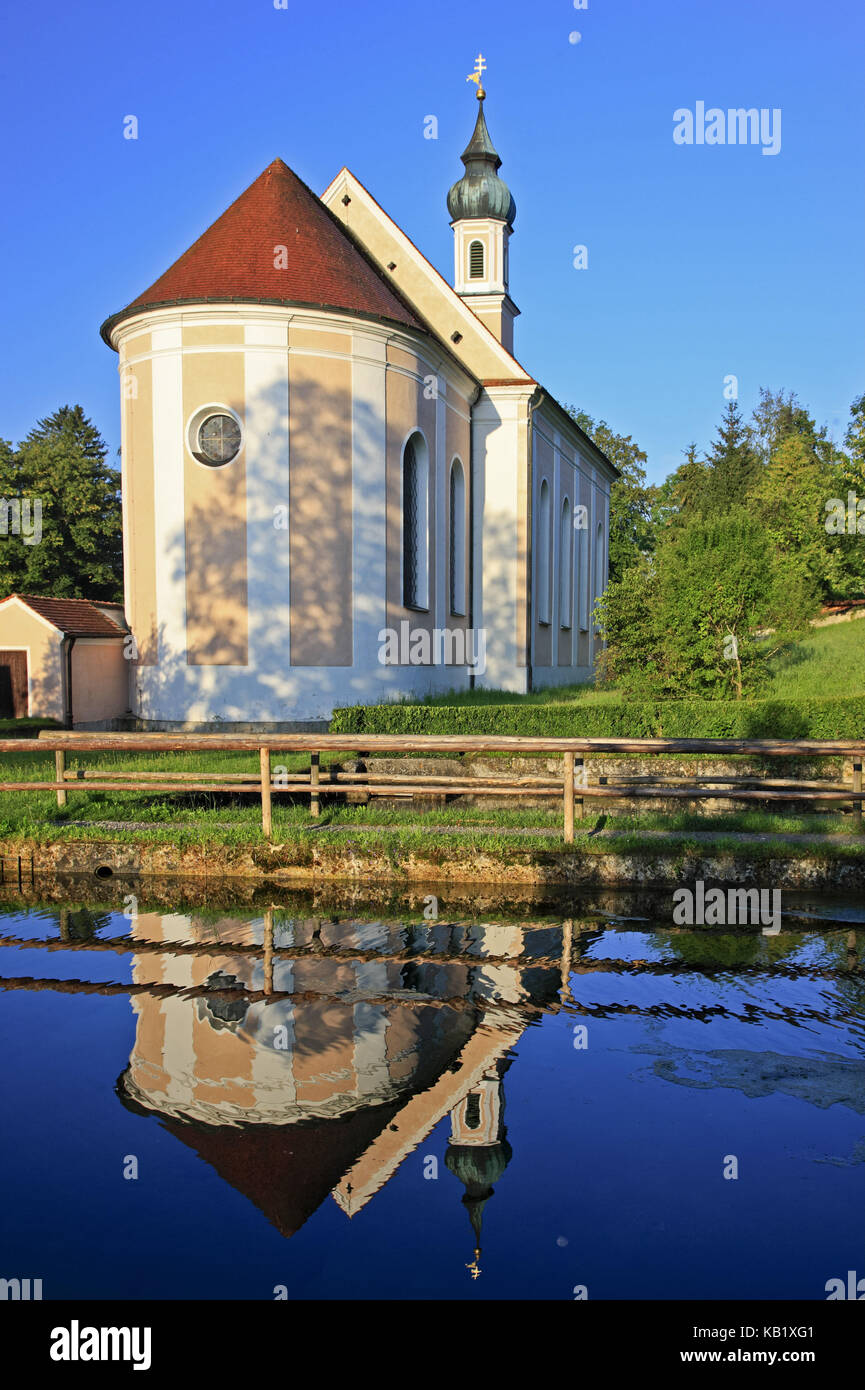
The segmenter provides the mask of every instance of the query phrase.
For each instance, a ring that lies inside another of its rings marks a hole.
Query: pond
[[[865,909],[843,900],[785,901],[779,926],[727,929],[675,926],[670,898],[500,905],[449,900],[446,888],[396,906],[283,897],[277,905],[154,905],[109,887],[99,900],[2,903],[0,1030],[6,1142],[0,1151],[4,1204],[3,1277],[42,1279],[42,1298],[203,1299],[826,1299],[826,1283],[862,1266],[865,1084]]]

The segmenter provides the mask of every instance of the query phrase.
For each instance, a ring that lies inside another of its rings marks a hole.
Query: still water
[[[826,1299],[826,1281],[864,1268],[865,909],[825,899],[786,906],[780,930],[673,928],[668,900],[654,911],[626,899],[506,912],[449,907],[446,893],[381,913],[357,904],[334,911],[301,899],[277,905],[148,910],[128,896],[96,904],[0,904],[0,1038],[5,1141],[0,1148],[3,1277],[42,1278],[44,1298],[272,1298]]]

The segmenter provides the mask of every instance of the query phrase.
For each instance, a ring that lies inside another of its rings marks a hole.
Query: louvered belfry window
[[[409,439],[405,447],[403,463],[403,601],[406,606],[419,606],[419,549],[420,525],[419,469],[417,456],[413,440]]]
[[[475,240],[470,244],[469,251],[469,272],[470,278],[483,279],[484,275],[484,251],[483,244],[479,241]]]

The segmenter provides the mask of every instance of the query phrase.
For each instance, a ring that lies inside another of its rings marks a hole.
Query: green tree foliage
[[[609,587],[599,605],[600,626],[607,644],[600,674],[634,696],[734,698],[757,694],[768,682],[767,660],[788,647],[804,629],[815,605],[815,592],[804,564],[780,555],[760,519],[744,506],[731,506],[724,515],[683,517],[679,525],[665,529],[653,554]]]
[[[699,457],[696,443],[692,442],[684,451],[684,462],[655,490],[653,516],[656,526],[675,524],[681,519],[696,514],[702,510],[710,475],[706,460]]]
[[[611,579],[618,579],[630,565],[635,564],[643,553],[652,550],[654,531],[651,514],[653,490],[646,485],[646,455],[631,437],[615,433],[604,420],[597,422],[584,411],[566,407],[568,413],[620,471],[622,475],[611,486],[610,505],[609,571]]]
[[[86,597],[107,600],[122,599],[122,530],[119,473],[106,464],[107,448],[99,433],[80,406],[64,406],[38,423],[16,450],[4,443],[0,449],[0,498],[28,500],[33,518],[37,500],[41,505],[41,533],[38,543],[27,544],[23,535],[0,534],[0,590],[4,595],[14,591],[63,597]]]
[[[844,532],[830,534],[830,545],[837,553],[843,576],[843,585],[838,585],[843,597],[865,597],[865,509],[861,505],[865,500],[865,393],[852,402],[850,419],[844,438],[844,450],[841,454],[834,480],[836,491],[831,494],[833,498],[847,503],[848,511],[847,526]],[[852,496],[856,512],[856,531],[851,530],[850,500]]]
[[[707,474],[704,487],[695,498],[695,505],[706,514],[717,514],[742,503],[756,485],[761,472],[760,459],[752,444],[750,432],[741,415],[735,401],[729,401],[718,429],[718,437],[709,449],[706,460]]]
[[[861,592],[865,573],[861,546],[848,534],[834,535],[827,526],[827,503],[834,498],[846,500],[851,485],[855,491],[855,471],[851,457],[835,447],[824,427],[819,427],[793,393],[763,391],[754,415],[754,437],[765,460],[759,481],[753,491],[753,502],[779,552],[789,559],[797,558],[804,566],[823,599],[852,597]],[[855,401],[854,418],[848,431],[855,452]]]

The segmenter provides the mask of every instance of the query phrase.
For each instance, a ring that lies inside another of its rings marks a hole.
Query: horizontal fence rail
[[[260,797],[264,837],[272,837],[272,797],[281,794],[309,797],[311,816],[319,817],[322,797],[361,793],[378,796],[440,798],[445,796],[548,797],[562,801],[564,841],[573,843],[575,815],[582,815],[584,801],[665,799],[694,800],[708,799],[772,804],[791,801],[851,805],[856,826],[862,828],[864,740],[548,738],[519,736],[286,734],[100,733],[49,730],[40,732],[38,740],[0,739],[0,754],[54,753],[55,777],[49,781],[0,781],[0,791],[55,791],[58,805],[64,806],[71,791],[247,794]],[[851,760],[851,783],[763,777],[759,774],[640,775],[600,776],[596,784],[587,780],[585,759],[598,754],[630,755],[703,754],[726,758],[736,755],[809,758],[833,756]],[[457,756],[481,753],[555,756],[563,768],[547,775],[512,773],[477,775],[355,771],[321,766],[321,753],[353,753],[364,759],[376,754],[423,755],[442,752]],[[65,767],[67,753],[258,752],[259,772],[138,771]],[[273,775],[272,754],[310,754],[310,768]]]

